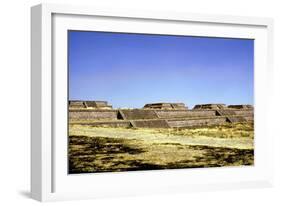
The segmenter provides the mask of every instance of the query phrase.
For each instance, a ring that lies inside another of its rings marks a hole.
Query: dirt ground
[[[228,124],[220,126],[192,129],[141,129],[115,128],[95,127],[79,125],[69,125],[69,174],[80,173],[108,172],[162,169],[192,168],[252,165],[254,164],[254,133],[253,124],[244,123],[242,124]]]

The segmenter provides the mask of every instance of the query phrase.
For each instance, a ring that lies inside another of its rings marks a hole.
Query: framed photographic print
[[[43,4],[31,8],[32,72],[32,111],[31,192],[33,198],[42,201],[104,197],[126,195],[189,191],[205,191],[219,189],[272,186],[272,143],[273,137],[270,131],[271,80],[273,76],[272,67],[272,20],[267,18],[203,15],[180,13],[117,10],[48,4]]]

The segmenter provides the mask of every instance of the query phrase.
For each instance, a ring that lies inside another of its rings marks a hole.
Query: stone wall
[[[226,117],[217,117],[213,118],[197,118],[193,119],[177,120],[169,120],[167,121],[170,127],[174,128],[181,127],[190,127],[207,126],[218,125],[226,123]]]
[[[227,121],[233,123],[242,122],[246,122],[247,120],[242,116],[228,116],[227,119]]]
[[[233,110],[237,116],[238,115],[249,116],[253,115],[254,111],[250,109],[251,110],[246,110],[242,109],[244,110]]]
[[[106,119],[111,120],[117,120],[117,110],[70,110],[69,113],[69,119],[72,120],[102,120]]]
[[[246,121],[250,122],[254,121],[254,116],[244,116],[244,119],[246,119]]]
[[[131,123],[133,127],[142,128],[168,128],[170,127],[166,120],[131,120]]]
[[[84,125],[88,125],[96,127],[119,127],[128,128],[132,127],[132,125],[130,121],[116,120],[118,121],[104,121],[88,122],[70,122],[70,124],[75,125],[75,124]]]
[[[163,119],[166,118],[180,118],[197,117],[201,117],[214,116],[216,115],[216,111],[214,110],[179,110],[170,111],[168,110],[155,110],[156,113],[158,117]]]
[[[216,113],[217,111],[217,115],[222,116],[232,115],[236,115],[235,111],[231,110],[217,110]]]
[[[120,116],[121,117],[126,120],[130,120],[145,119],[158,119],[158,117],[154,110],[135,109],[131,109],[133,110],[120,110],[119,112],[121,113]]]
[[[127,120],[147,119],[156,119],[161,118],[159,119],[179,118],[199,117],[217,116],[216,115],[216,111],[214,110],[148,110],[135,109],[131,110],[119,110],[121,114],[120,113],[120,118]]]

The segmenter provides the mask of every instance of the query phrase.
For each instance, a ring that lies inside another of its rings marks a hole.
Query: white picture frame
[[[109,9],[50,4],[41,4],[31,8],[31,67],[32,79],[31,92],[32,96],[31,103],[32,110],[31,119],[32,126],[31,133],[31,197],[40,201],[46,201],[89,198],[142,194],[199,191],[207,191],[215,189],[229,189],[272,186],[273,178],[273,135],[270,131],[271,126],[269,109],[272,104],[270,94],[272,90],[273,66],[273,20],[268,18],[244,17],[165,12],[135,11]],[[67,40],[65,35],[68,29],[110,31],[144,33],[171,34],[182,34],[200,36],[207,36],[237,38],[255,38],[255,166],[245,168],[219,168],[189,169],[156,171],[129,172],[100,174],[68,175],[66,168],[67,112],[66,108],[67,102],[67,70],[65,70],[67,62]]]

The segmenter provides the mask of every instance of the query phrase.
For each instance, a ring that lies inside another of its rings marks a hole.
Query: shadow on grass
[[[116,161],[116,155],[121,156],[117,159],[122,159],[122,155],[133,155],[140,154],[146,151],[128,144],[133,141],[131,140],[117,139],[101,137],[74,136],[73,136],[69,136],[69,173],[97,172],[103,172],[115,170],[118,171],[118,168],[124,165],[128,165],[131,167],[133,167],[135,161],[126,160],[122,161]],[[140,167],[147,167],[146,164],[140,166],[141,163],[135,163],[137,168]],[[111,163],[111,169],[103,166],[107,163]]]
[[[151,152],[151,147],[142,145],[140,141],[114,138],[98,137],[76,136],[69,136],[69,174],[86,173],[90,173],[122,171],[154,170],[165,169],[195,168],[212,167],[253,165],[254,161],[254,150],[225,148],[221,147],[199,146],[181,146],[183,149],[194,152],[194,154],[202,154],[190,157],[188,155],[185,160],[179,161],[155,163],[151,162],[151,160],[138,157],[139,154],[147,153]],[[181,144],[169,145],[172,146],[177,147]],[[168,144],[164,143],[162,145],[166,146]],[[156,149],[161,149],[161,144],[160,146]]]
[[[195,150],[203,151],[205,155],[201,156],[197,156],[192,160],[178,161],[173,163],[169,163],[165,166],[170,169],[183,168],[196,168],[215,167],[230,166],[253,165],[254,163],[254,150],[248,149],[244,149],[226,148],[220,147],[200,146],[188,146],[190,149]]]

